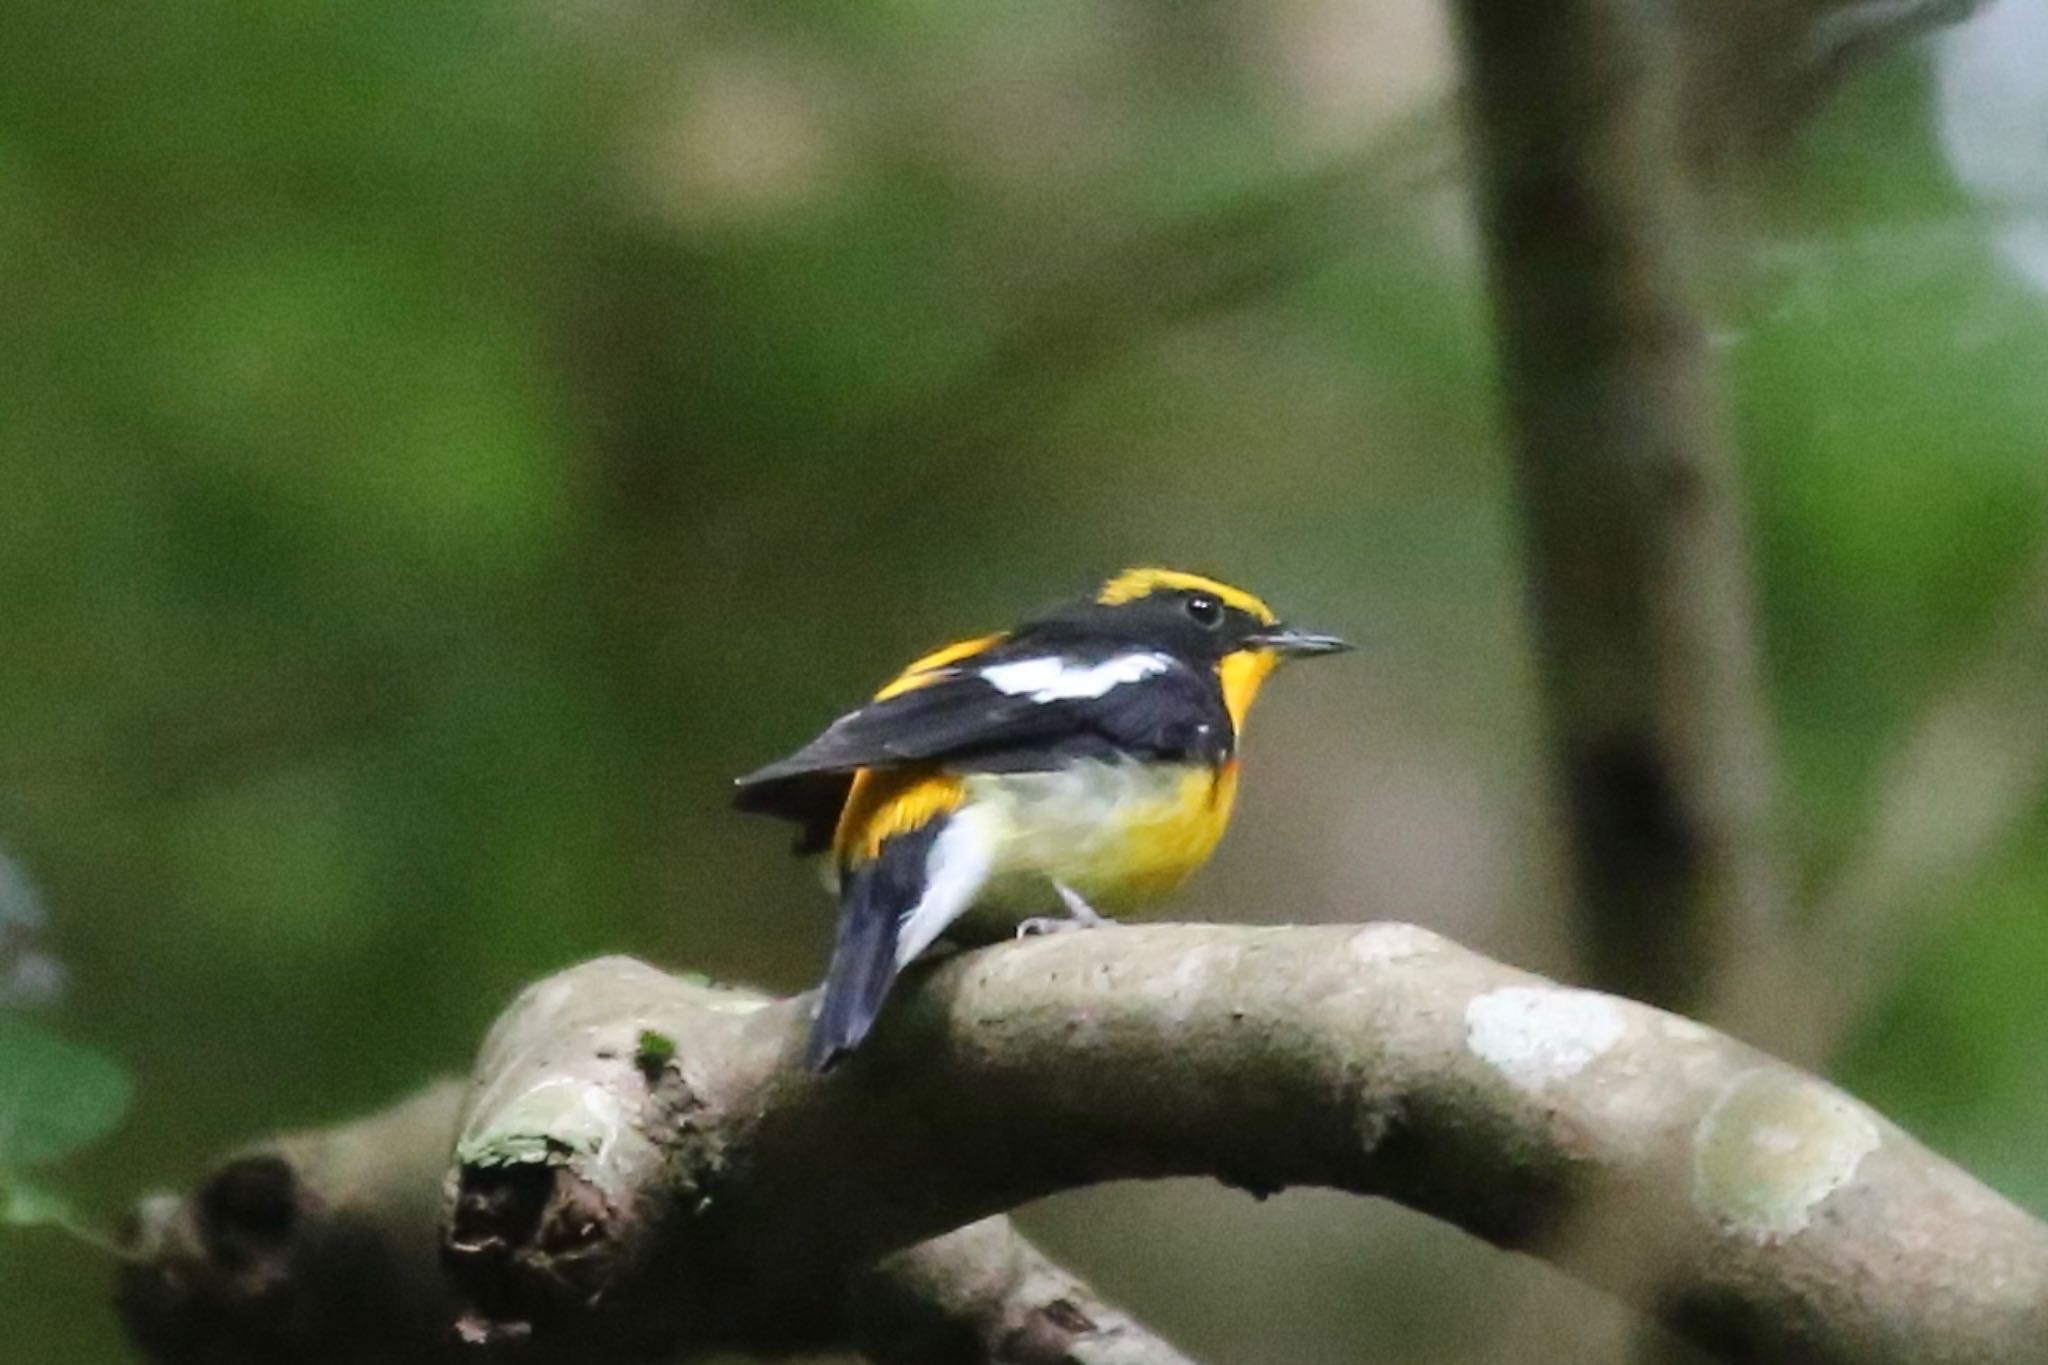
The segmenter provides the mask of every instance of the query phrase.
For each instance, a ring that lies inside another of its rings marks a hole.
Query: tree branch
[[[123,1268],[118,1303],[132,1337],[151,1359],[171,1365],[445,1365],[477,1357],[473,1337],[490,1337],[489,1325],[470,1317],[440,1270],[442,1184],[464,1094],[463,1083],[447,1079],[373,1117],[327,1130],[278,1138],[225,1160],[189,1199],[154,1195],[138,1208],[130,1236],[133,1259]],[[891,1256],[857,1279],[837,1341],[884,1365],[1193,1365],[1184,1356],[1035,1249],[1002,1217],[984,1219]],[[535,1363],[597,1359],[574,1340],[556,1340],[520,1357]]]
[[[797,1349],[829,1338],[848,1267],[1052,1191],[1110,1179],[1209,1174],[1260,1193],[1303,1183],[1392,1197],[1507,1247],[1537,1247],[1730,1359],[1853,1365],[2028,1360],[2048,1336],[2048,1230],[1851,1100],[1701,1026],[1616,998],[1553,986],[1404,925],[1358,929],[1177,926],[1108,930],[981,951],[916,974],[874,1040],[837,1073],[818,1079],[798,1063],[807,1001],[767,1002],[614,958],[584,965],[527,991],[493,1032],[474,1086],[452,1185],[448,1250],[459,1281],[500,1325],[627,1352],[700,1348]],[[1583,1198],[1626,1190],[1634,1224],[1598,1244],[1549,1245],[1545,1234]],[[1632,1272],[1635,1239],[1678,1253],[1657,1285]]]
[[[1259,1193],[1304,1183],[1391,1197],[1506,1247],[1533,1247],[1731,1360],[1829,1365],[2031,1362],[2048,1336],[2048,1230],[1854,1101],[1698,1024],[1617,998],[1548,984],[1407,925],[1363,927],[1162,926],[1110,929],[998,947],[911,971],[875,1038],[837,1072],[818,1078],[799,1062],[809,999],[773,1000],[612,957],[574,968],[524,991],[495,1027],[464,1097],[442,1220],[442,1259],[470,1308],[464,1336],[532,1361],[653,1360],[724,1348],[767,1354],[856,1343],[880,1361],[1177,1362],[1182,1358],[985,1218],[1037,1196],[1102,1180],[1208,1174]],[[161,1361],[436,1361],[449,1355],[452,1301],[434,1265],[431,1200],[457,1100],[445,1085],[378,1117],[230,1160],[189,1202],[150,1201],[122,1297],[134,1335]],[[1625,1197],[1634,1218],[1597,1242],[1547,1236],[1584,1200]],[[1673,1258],[1653,1285],[1632,1264],[1644,1243]]]
[[[189,1198],[154,1195],[138,1206],[128,1240],[134,1256],[122,1269],[117,1303],[133,1340],[151,1359],[171,1365],[235,1365],[290,1361],[314,1365],[429,1365],[452,1358],[458,1299],[439,1271],[437,1225],[440,1186],[463,1092],[460,1082],[446,1079],[379,1114],[327,1130],[280,1137],[226,1159]]]
[[[973,1361],[1000,1365],[1192,1365],[1191,1361],[1030,1245],[1003,1217],[986,1218],[882,1261],[876,1273],[858,1281],[851,1297],[851,1342],[878,1365],[965,1365]]]
[[[1755,156],[1782,143],[1797,126],[1815,114],[1852,72],[1880,57],[1898,52],[1931,31],[1967,18],[1984,0],[1773,0],[1732,4],[1725,0],[1675,0],[1668,8],[1670,20],[1683,36],[1686,58],[1682,81],[1685,116],[1679,139],[1693,165],[1710,165]]]

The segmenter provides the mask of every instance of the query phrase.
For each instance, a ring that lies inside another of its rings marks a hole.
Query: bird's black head
[[[1151,567],[1127,570],[1106,581],[1092,598],[1069,606],[1036,621],[1027,630],[1050,637],[1072,634],[1105,642],[1154,647],[1188,662],[1216,666],[1239,656],[1263,678],[1282,658],[1339,652],[1350,647],[1337,637],[1293,629],[1281,623],[1272,609],[1259,596],[1216,579],[1179,570]]]

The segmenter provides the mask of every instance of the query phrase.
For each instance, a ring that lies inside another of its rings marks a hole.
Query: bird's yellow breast
[[[1050,883],[1061,882],[1107,914],[1137,908],[1168,895],[1211,856],[1229,823],[1237,786],[1236,762],[1220,766],[1125,760],[1086,761],[1048,772],[982,774],[965,777],[965,799],[954,818],[976,822],[987,842],[992,864],[989,887],[980,900],[989,908],[1036,914],[1045,908]]]

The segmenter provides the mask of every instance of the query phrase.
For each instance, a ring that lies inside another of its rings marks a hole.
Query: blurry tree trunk
[[[1716,965],[1767,939],[1781,896],[1768,827],[1772,764],[1759,681],[1734,458],[1725,435],[1707,332],[1693,297],[1686,206],[1675,147],[1676,63],[1671,37],[1653,7],[1625,0],[1572,0],[1536,7],[1509,0],[1461,0],[1459,7],[1478,144],[1478,183],[1497,318],[1500,362],[1520,492],[1535,630],[1572,856],[1577,934],[1584,967],[1597,984],[1672,1007],[1697,1009],[1711,997]]]
[[[1773,761],[1760,685],[1736,462],[1726,431],[1706,323],[1696,297],[1679,125],[1682,91],[1676,35],[1663,8],[1643,0],[1573,0],[1537,7],[1506,0],[1459,0],[1478,151],[1477,178],[1497,320],[1497,342],[1520,494],[1534,627],[1572,864],[1572,923],[1581,965],[1598,986],[1762,1028],[1754,1002],[1766,998],[1783,891],[1769,832]],[[1607,1246],[1633,1219],[1623,1200],[1592,1199],[1557,1233],[1561,1246]],[[1652,1298],[1674,1269],[1674,1249],[1638,1246],[1635,1274]],[[1646,1336],[1636,1352],[1644,1360],[1683,1358],[1669,1338]]]

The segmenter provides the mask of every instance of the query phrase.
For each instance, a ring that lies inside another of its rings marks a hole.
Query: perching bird
[[[736,806],[800,822],[799,853],[827,852],[841,905],[836,941],[806,1055],[822,1071],[865,1038],[897,973],[943,934],[962,942],[1094,922],[1168,894],[1208,859],[1229,821],[1238,783],[1237,746],[1254,696],[1282,658],[1344,651],[1343,640],[1286,627],[1258,596],[1210,578],[1162,568],[1137,568],[1108,579],[1093,596],[1004,632],[956,643],[918,659],[860,708],[842,716],[799,752],[739,779]]]

